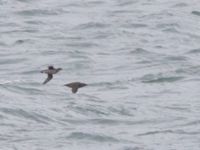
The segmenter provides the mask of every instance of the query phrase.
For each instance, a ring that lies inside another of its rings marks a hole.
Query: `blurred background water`
[[[200,150],[200,88],[200,58],[200,20],[199,1],[165,0],[70,0],[66,1],[50,0],[41,1],[37,0],[0,0],[0,150],[81,150],[85,149],[92,150],[178,150]],[[49,65],[64,68],[46,85],[41,84],[47,77],[39,72]],[[73,81],[81,81],[90,85],[80,89],[77,94],[72,94],[69,88],[62,86]]]

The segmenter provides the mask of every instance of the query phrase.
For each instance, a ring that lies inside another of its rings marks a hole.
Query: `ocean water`
[[[200,150],[200,144],[200,33],[200,20],[199,1],[195,0],[188,1],[176,0],[72,0],[65,1],[52,0],[0,0],[0,150],[118,150]],[[41,85],[47,76],[39,72],[50,65],[63,68],[47,85]],[[70,89],[62,85],[78,80],[90,85],[80,89],[77,94],[72,94]]]

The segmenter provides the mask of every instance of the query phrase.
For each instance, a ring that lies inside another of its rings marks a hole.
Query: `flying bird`
[[[48,69],[40,71],[42,73],[46,73],[48,77],[47,78],[43,83],[44,84],[45,84],[50,81],[53,77],[53,74],[55,74],[59,72],[59,71],[63,69],[61,68],[54,68],[53,66],[49,66]]]
[[[76,93],[77,92],[79,88],[86,86],[87,86],[87,84],[79,82],[73,82],[71,83],[65,84],[64,86],[70,87],[72,89],[72,93]]]

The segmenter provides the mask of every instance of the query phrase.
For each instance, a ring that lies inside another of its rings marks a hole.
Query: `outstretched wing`
[[[48,75],[47,79],[42,83],[45,84],[53,78],[53,75],[52,74],[48,74]]]
[[[86,86],[88,85],[84,83],[80,83],[78,84],[79,88]]]
[[[40,73],[45,73],[46,71],[47,70],[44,70],[40,71]]]

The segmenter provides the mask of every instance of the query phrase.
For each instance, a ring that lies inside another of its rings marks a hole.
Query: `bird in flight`
[[[76,93],[77,92],[79,88],[86,86],[87,86],[87,84],[79,82],[73,82],[71,83],[65,84],[64,86],[70,87],[72,89],[72,93]]]
[[[55,74],[59,72],[59,71],[63,69],[61,68],[54,68],[53,66],[49,66],[48,69],[40,71],[42,73],[48,74],[47,75],[47,79],[42,83],[45,84],[50,81],[53,77],[53,74]]]

